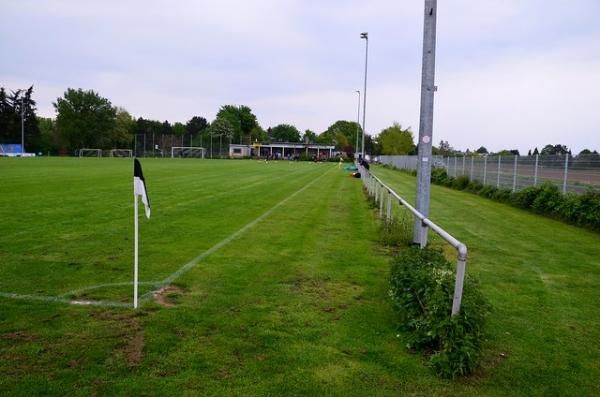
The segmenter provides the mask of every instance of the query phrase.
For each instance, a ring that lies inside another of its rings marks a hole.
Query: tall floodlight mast
[[[357,117],[356,138],[356,144],[354,152],[355,152],[354,158],[358,157],[357,153],[358,153],[359,140],[359,136],[360,130],[359,132],[360,122],[360,109],[361,97],[360,90],[359,90],[354,91],[358,94],[358,104]]]
[[[425,0],[424,15],[424,23],[422,69],[420,116],[418,148],[416,208],[424,217],[429,217],[431,173],[432,138],[433,116],[435,84],[435,62],[436,30],[437,0]],[[413,241],[422,247],[426,246],[428,229],[419,220],[415,220]]]
[[[24,90],[20,90],[21,96],[21,156],[23,157],[25,153],[25,144],[24,133],[25,127],[24,129],[25,110],[25,106],[24,101],[25,97],[24,92],[27,92]]]
[[[363,112],[362,135],[362,147],[361,151],[363,160],[365,156],[365,146],[364,148],[365,140],[365,135],[366,131],[365,127],[366,117],[366,109],[367,87],[367,77],[368,55],[368,32],[364,32],[359,36],[366,41],[365,54],[365,61],[364,78],[363,101]]]

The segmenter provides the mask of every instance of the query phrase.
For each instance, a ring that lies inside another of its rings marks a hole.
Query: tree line
[[[263,130],[251,108],[245,105],[222,105],[211,123],[203,116],[193,115],[186,123],[153,120],[141,117],[135,118],[125,109],[114,105],[95,91],[69,88],[53,104],[56,114],[55,118],[37,117],[36,112],[36,102],[32,99],[33,90],[33,85],[26,90],[13,91],[9,94],[0,86],[0,143],[19,143],[21,139],[21,117],[24,121],[26,151],[59,154],[69,154],[81,148],[118,149],[132,148],[136,136],[143,135],[147,137],[172,136],[182,139],[183,145],[202,146],[210,139],[217,137],[226,143],[250,144],[256,142],[298,142],[334,145],[336,149],[351,156],[362,148],[362,127],[354,121],[338,120],[319,134],[307,128],[302,134],[294,125],[283,123]],[[394,123],[376,135],[365,134],[365,152],[372,155],[414,155],[419,151],[410,128],[403,128],[399,123]],[[513,149],[490,153],[482,146],[475,150],[460,151],[455,149],[446,141],[442,140],[439,145],[433,147],[433,154],[446,156],[459,155],[519,155],[519,150]],[[564,145],[545,145],[540,152],[537,148],[527,154],[555,155],[570,154],[570,150]],[[598,156],[597,152],[586,149],[580,153]]]

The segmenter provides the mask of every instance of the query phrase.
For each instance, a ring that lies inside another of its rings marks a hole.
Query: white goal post
[[[81,148],[83,149],[79,149],[79,157],[102,157],[102,151],[103,150],[99,149]]]
[[[205,158],[205,148],[201,147],[171,147],[171,158]]]
[[[133,157],[133,151],[130,149],[111,149],[109,152],[109,157],[129,157],[129,158]]]

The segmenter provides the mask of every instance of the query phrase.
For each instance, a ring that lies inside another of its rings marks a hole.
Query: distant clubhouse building
[[[323,159],[332,157],[336,155],[335,146],[331,145],[313,144],[290,142],[283,142],[279,143],[256,143],[251,145],[229,144],[229,158],[241,158],[254,157],[282,159],[292,158],[303,155],[310,158],[316,157],[318,159]]]

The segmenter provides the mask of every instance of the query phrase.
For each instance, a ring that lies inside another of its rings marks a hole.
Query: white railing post
[[[458,176],[457,169],[457,156],[455,156],[454,159],[454,177],[457,177]]]
[[[383,218],[384,200],[384,197],[383,197],[385,190],[383,186],[380,186],[379,203],[379,214],[380,218]]]
[[[464,259],[459,258],[457,262],[457,268],[455,284],[455,288],[454,292],[452,309],[451,316],[457,315],[460,310],[461,303],[462,299],[463,288],[466,264]]]
[[[466,157],[467,156],[463,155],[462,168],[462,176],[465,176],[465,165]]]
[[[386,218],[387,223],[389,224],[391,221],[391,213],[392,201],[392,197],[391,192],[388,191],[387,198]]]

